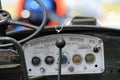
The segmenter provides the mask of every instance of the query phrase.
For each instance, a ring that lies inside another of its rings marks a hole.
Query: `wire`
[[[10,20],[7,22],[10,24],[21,25],[26,26],[30,28],[36,29],[36,31],[34,33],[27,37],[17,42],[22,43],[29,40],[39,34],[43,29],[47,21],[48,15],[47,17],[47,12],[46,8],[43,4],[43,3],[39,1],[41,0],[35,0],[41,7],[42,8],[43,16],[43,20],[40,26],[36,26],[36,27],[32,25],[23,23],[18,21]],[[1,45],[0,47],[12,46],[14,44],[3,44],[5,45]],[[39,28],[36,28],[37,27]]]
[[[23,22],[12,20],[11,19],[8,23],[12,25],[12,24],[17,25],[25,26],[26,27],[37,30],[38,28],[38,27],[28,24],[23,23]]]
[[[43,11],[43,20],[40,26],[38,26],[39,28],[31,35],[26,38],[19,41],[20,43],[23,42],[24,42],[34,37],[42,31],[47,21],[47,11],[45,7],[42,2],[38,1],[40,0],[35,0],[41,7]]]

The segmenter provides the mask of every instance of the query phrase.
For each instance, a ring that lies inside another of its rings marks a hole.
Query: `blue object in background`
[[[40,25],[40,24],[43,19],[43,15],[42,10],[38,3],[37,3],[33,0],[26,0],[25,5],[24,3],[24,8],[25,10],[29,10],[30,11],[30,15],[29,20],[30,22],[36,25]],[[54,11],[55,9],[54,0],[40,0],[44,5],[46,8],[49,14],[50,11]]]
[[[24,30],[24,27],[20,26],[16,26],[14,29],[14,31]]]

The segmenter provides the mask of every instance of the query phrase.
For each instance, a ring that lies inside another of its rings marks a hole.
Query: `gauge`
[[[90,53],[91,54],[87,54],[85,57],[85,61],[88,63],[93,63],[95,60],[95,56],[94,55]]]
[[[47,56],[45,59],[45,63],[49,65],[52,65],[54,62],[54,57],[52,56]]]
[[[66,55],[62,55],[61,60],[61,64],[66,64],[68,61],[68,59]]]
[[[40,58],[35,56],[36,57],[33,57],[31,61],[33,65],[38,66],[41,62]]]
[[[73,63],[76,64],[80,64],[82,60],[82,59],[80,55],[74,55],[72,61],[73,59]]]

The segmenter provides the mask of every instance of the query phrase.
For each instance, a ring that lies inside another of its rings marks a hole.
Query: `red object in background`
[[[54,0],[56,5],[56,13],[60,16],[65,16],[66,14],[66,6],[64,0]]]
[[[18,11],[18,17],[19,19],[21,17],[21,13],[23,9],[25,0],[19,0],[17,4],[18,6],[17,5],[18,9],[17,8]]]
[[[62,17],[66,15],[66,10],[67,12],[66,8],[66,4],[65,6],[64,0],[54,0],[56,5],[56,11],[57,15],[61,16]],[[49,21],[47,25],[49,26],[53,26],[58,25],[58,22],[56,21],[50,21],[50,23]]]
[[[56,12],[55,13],[59,16],[64,17],[66,14],[66,6],[64,0],[54,0],[54,1],[56,5]],[[19,0],[18,3],[18,18],[21,18],[21,13],[24,7],[25,0]],[[56,21],[50,21],[50,23],[49,21],[47,25],[49,26],[53,26],[58,25],[58,22]]]
[[[53,26],[58,25],[58,22],[53,20],[53,21],[48,22],[47,26]]]

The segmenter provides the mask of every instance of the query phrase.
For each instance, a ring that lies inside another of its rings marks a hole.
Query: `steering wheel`
[[[32,33],[32,34],[25,38],[18,41],[18,43],[22,43],[28,40],[29,40],[34,37],[39,33],[41,32],[44,27],[47,20],[47,11],[45,7],[42,2],[38,1],[40,0],[34,0],[41,6],[43,13],[43,20],[40,26],[36,26],[29,24],[14,20],[11,19],[11,15],[9,14],[10,13],[4,10],[0,9],[0,36],[6,36],[6,30],[8,27],[8,25],[18,25],[22,26],[32,29],[36,30]],[[11,45],[13,44],[3,44],[5,45],[0,45],[0,47],[12,46]]]

